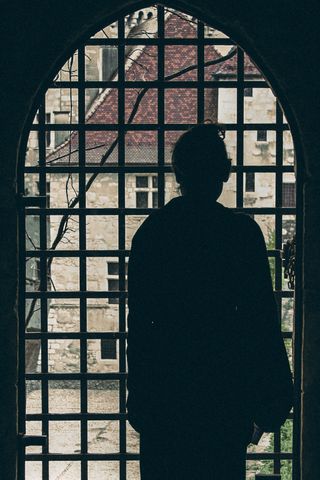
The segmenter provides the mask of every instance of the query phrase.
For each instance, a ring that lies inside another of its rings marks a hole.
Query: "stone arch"
[[[303,155],[308,165],[308,171],[313,173],[318,169],[316,156],[319,146],[314,136],[318,128],[313,126],[317,116],[311,102],[314,89],[304,93],[299,100],[299,82],[303,78],[294,64],[295,55],[301,54],[302,47],[299,41],[295,51],[290,46],[289,40],[294,38],[295,17],[301,15],[305,20],[302,30],[308,40],[308,29],[305,25],[311,25],[311,31],[316,32],[316,25],[301,3],[297,2],[289,14],[285,10],[288,6],[279,7],[278,2],[254,6],[248,4],[234,7],[234,2],[225,2],[223,12],[218,12],[216,7],[202,1],[196,8],[202,12],[195,13],[199,18],[204,17],[208,23],[213,23],[230,35],[249,53],[271,82],[284,107],[296,141],[296,150],[300,159]],[[12,107],[12,98],[9,94],[4,104],[4,112],[10,112],[13,125],[7,125],[5,131],[9,140],[1,148],[8,163],[3,163],[3,175],[1,180],[2,194],[2,204],[9,213],[3,213],[2,224],[8,233],[7,238],[2,240],[1,246],[7,257],[1,262],[5,266],[1,282],[7,284],[3,328],[9,340],[2,350],[3,366],[10,365],[10,369],[4,367],[3,384],[7,387],[9,403],[4,406],[3,413],[4,430],[8,435],[5,444],[14,444],[15,430],[15,400],[15,344],[14,307],[16,295],[16,267],[15,221],[16,201],[14,195],[15,165],[18,149],[23,143],[22,131],[31,115],[31,105],[37,94],[43,78],[49,78],[47,72],[55,70],[61,62],[60,51],[68,51],[84,34],[84,30],[89,31],[94,25],[98,25],[102,17],[106,18],[110,11],[117,15],[122,11],[138,7],[141,3],[129,2],[110,2],[107,7],[103,1],[87,1],[80,6],[75,2],[70,2],[64,20],[57,28],[55,33],[60,39],[51,50],[47,60],[39,63],[38,67],[27,75],[27,81],[25,85],[18,79],[14,80],[13,87],[20,86],[24,88],[15,95],[20,108]],[[306,278],[309,282],[305,305],[312,309],[306,312],[310,315],[319,311],[319,306],[314,297],[317,285],[318,275],[311,263],[317,264],[317,239],[318,231],[307,217],[306,225],[311,235],[307,243],[311,246],[313,238],[314,245],[304,257]],[[49,34],[46,38],[46,27],[51,25],[47,20],[50,14],[50,6],[44,4],[39,10],[37,19],[32,6],[27,16],[34,29],[38,28],[40,18],[44,27],[39,29],[46,41],[41,47],[48,48],[54,36]],[[314,180],[310,181],[305,190],[308,207],[315,214],[320,193],[316,185],[318,176],[314,174]],[[35,64],[35,55],[31,48],[33,44],[40,45],[30,33],[25,46],[19,37],[17,43],[20,50],[26,54],[25,60],[32,68]],[[14,450],[6,446],[2,451],[8,473],[6,478],[14,478]],[[270,10],[277,9],[280,24],[285,25],[282,29],[276,26],[273,30],[274,35],[270,35],[268,22],[272,17]],[[281,54],[272,55],[273,47],[280,39],[284,40],[283,47],[289,54],[281,66]],[[181,10],[193,12],[194,5],[189,2],[176,2],[173,6]],[[18,66],[13,62],[9,62],[7,74],[3,82],[4,87],[10,84],[7,80]],[[22,25],[21,16],[27,13],[23,8],[19,15],[9,14],[13,20],[11,25]],[[312,327],[306,333],[312,345],[315,341],[310,338],[312,331],[317,336],[317,329]],[[303,101],[311,107],[309,115],[304,116]],[[311,49],[306,57],[311,61],[316,52],[308,41]],[[265,19],[250,25],[250,20],[264,15]],[[311,82],[315,81],[318,70],[317,65],[314,72],[310,74]],[[6,26],[3,31],[10,40],[11,29]],[[287,44],[282,32],[289,32]],[[316,432],[320,425],[314,424],[312,431]],[[249,7],[253,11],[249,13],[244,10]],[[315,462],[313,472],[318,472]],[[68,26],[67,19],[73,17]],[[295,75],[299,81],[292,80]],[[300,161],[302,171],[304,162]],[[22,71],[27,70],[23,64]],[[315,278],[310,280],[313,272]],[[312,450],[316,450],[314,443]]]

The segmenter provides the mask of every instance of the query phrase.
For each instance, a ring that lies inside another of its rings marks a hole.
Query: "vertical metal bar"
[[[46,196],[46,174],[42,167],[45,167],[46,157],[46,138],[45,123],[46,101],[45,96],[39,110],[39,165],[40,169],[39,178],[39,195]],[[46,257],[40,257],[40,291],[45,292],[48,290],[48,270],[48,265]],[[41,213],[40,218],[40,250],[47,250],[47,216]],[[48,299],[44,297],[40,299],[41,313],[41,332],[48,332]],[[41,338],[41,373],[48,373],[48,342],[47,338]],[[48,380],[43,378],[41,386],[42,412],[45,416],[49,412],[48,397]],[[43,418],[42,423],[42,434],[48,436],[48,444],[42,448],[45,455],[49,452],[50,443],[49,432],[49,422],[47,418]],[[42,478],[45,480],[49,478],[49,464],[46,456],[43,460]]]
[[[294,373],[294,400],[293,423],[293,480],[300,480],[300,446],[301,424],[301,407],[302,355],[302,328],[303,312],[302,279],[302,264],[303,242],[303,190],[304,178],[303,157],[298,149],[295,160],[296,164],[296,213],[297,217],[296,226],[296,251],[295,274],[294,314],[294,329],[293,333],[294,347],[293,351]]]
[[[18,230],[19,236],[19,278],[20,292],[18,306],[19,321],[18,326],[18,359],[19,361],[18,370],[18,430],[19,434],[25,434],[26,430],[26,387],[25,372],[26,368],[25,361],[25,335],[26,303],[25,293],[26,265],[26,261],[25,252],[26,248],[25,233],[26,229],[25,208],[23,204],[20,204],[19,209],[19,232]],[[18,447],[18,463],[17,467],[18,480],[24,480],[25,476],[25,446],[21,443]],[[20,200],[24,194],[25,186],[25,182],[23,170],[21,167],[18,177],[17,193]],[[21,162],[25,160],[22,158]]]
[[[282,112],[279,103],[276,101],[276,165],[281,168],[283,165],[283,119]],[[281,211],[277,210],[275,216],[275,248],[281,251],[282,245],[282,218]],[[282,208],[282,179],[283,175],[281,170],[277,170],[276,174],[275,191],[275,207]],[[282,269],[281,258],[278,256],[275,257],[275,291],[282,291]],[[274,452],[279,454],[281,451],[281,440],[280,431],[274,433]],[[280,458],[278,455],[274,461],[274,474],[280,474],[281,464]]]
[[[204,123],[204,117],[205,91],[203,86],[204,76],[204,24],[199,19],[197,22],[198,46],[197,44],[197,59],[198,65],[197,78],[199,83],[197,91],[197,119],[198,123]]]
[[[85,116],[85,90],[84,86],[85,76],[85,47],[81,46],[78,50],[78,77],[79,81],[78,98],[78,119],[81,128],[78,135],[79,147],[79,206],[82,210],[86,208],[86,176],[85,171],[86,159]],[[80,339],[80,372],[85,375],[81,377],[80,386],[81,414],[87,413],[87,340],[85,337]],[[79,285],[80,291],[86,291],[87,287],[87,268],[85,255],[80,255],[79,260]],[[86,251],[86,217],[83,213],[79,215],[79,247],[80,251]],[[80,301],[80,332],[87,333],[87,299],[81,296]],[[80,423],[81,427],[81,454],[84,455],[88,452],[88,424],[86,419],[82,419]],[[86,459],[82,457],[81,462],[81,480],[87,480],[88,476],[88,463]]]
[[[237,166],[243,166],[244,154],[243,150],[244,142],[244,97],[244,54],[243,50],[239,47],[237,47]],[[243,172],[239,170],[236,174],[236,183],[237,187],[236,192],[236,204],[237,208],[243,208]]]
[[[164,165],[165,133],[165,96],[164,89],[160,84],[158,87],[158,159],[158,166],[161,167]],[[163,6],[157,5],[158,27],[158,80],[162,83],[164,80],[165,70],[164,66],[165,58],[165,46],[163,41],[165,33],[164,30],[164,25],[165,15]],[[165,204],[165,175],[163,170],[159,169],[158,174],[158,206],[161,207]]]
[[[123,212],[125,205],[125,174],[120,170],[125,164],[125,135],[124,131],[125,117],[125,88],[124,84],[125,80],[125,19],[123,16],[118,22],[118,36],[119,40],[118,57],[118,77],[119,81],[118,102],[118,122],[119,126],[118,159],[119,170],[118,177],[118,206],[119,210],[118,219],[118,250],[123,253],[125,249],[125,216]],[[126,480],[126,461],[124,457],[126,453],[126,419],[121,417],[120,424],[120,454],[123,454],[120,461],[120,480]],[[126,348],[125,337],[119,340],[119,368],[120,372],[126,372]],[[123,333],[126,329],[126,307],[125,298],[119,299],[119,330]],[[126,382],[122,379],[120,380],[119,397],[120,413],[126,413]],[[122,253],[119,257],[119,288],[121,291],[125,290],[125,257]]]

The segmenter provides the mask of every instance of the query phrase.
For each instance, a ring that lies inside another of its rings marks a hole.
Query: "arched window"
[[[179,193],[170,165],[172,146],[181,133],[192,125],[206,121],[223,123],[226,133],[225,140],[232,163],[232,174],[219,201],[225,205],[252,215],[262,228],[269,251],[270,264],[287,350],[292,360],[293,296],[283,277],[280,252],[283,241],[291,238],[295,231],[294,152],[290,130],[279,104],[265,78],[245,52],[222,32],[182,12],[156,5],[132,13],[107,26],[79,46],[51,82],[41,101],[30,131],[24,168],[20,172],[20,188],[24,203],[21,213],[21,276],[25,281],[25,290],[21,292],[20,307],[21,328],[20,339],[24,344],[25,361],[21,358],[20,400],[26,400],[26,416],[20,416],[20,425],[25,426],[28,434],[47,437],[47,443],[42,446],[28,446],[24,454],[25,468],[20,471],[21,479],[94,479],[103,477],[118,480],[138,480],[139,438],[126,420],[126,309],[127,263],[133,234],[148,214]],[[279,433],[264,436],[259,446],[248,449],[248,480],[257,473],[281,473],[286,480],[291,478],[292,446],[292,416]],[[201,281],[194,272],[193,282]]]

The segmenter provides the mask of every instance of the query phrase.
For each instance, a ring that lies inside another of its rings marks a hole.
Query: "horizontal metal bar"
[[[189,123],[182,124],[167,123],[160,125],[157,123],[140,123],[120,124],[116,123],[112,124],[108,123],[84,123],[62,124],[32,124],[30,131],[110,131],[159,131],[160,129],[164,131],[184,131],[198,124],[189,122]],[[242,125],[235,123],[224,123],[223,126],[226,131],[254,131],[258,130],[277,131],[285,131],[289,130],[289,126],[285,124],[278,125],[273,123],[245,123]]]
[[[139,454],[129,453],[121,453],[98,454],[94,453],[72,454],[57,454],[53,453],[45,454],[26,454],[26,461],[39,461],[43,460],[50,461],[60,461],[58,460],[71,461],[81,460],[88,461],[115,461],[119,460],[128,461],[139,460],[140,458]],[[249,460],[271,460],[275,459],[288,460],[292,460],[293,456],[293,453],[277,452],[262,452],[260,453],[248,453],[246,457]]]
[[[18,198],[18,202],[19,206],[27,207],[32,206],[45,207],[46,205],[46,196],[29,196],[19,195]]]
[[[102,257],[100,258],[109,257],[118,257],[122,256],[129,257],[130,253],[130,250],[114,251],[116,250],[28,250],[24,253],[26,258],[36,258],[40,257],[49,258],[55,257],[59,258],[70,257],[76,258],[83,257]],[[281,256],[281,250],[268,250],[268,256],[273,258]]]
[[[107,338],[112,339],[127,339],[127,332],[26,332],[24,337],[28,340],[33,339],[49,339],[47,340],[56,339],[82,339],[84,338],[89,340],[92,339],[103,339]],[[292,338],[292,332],[287,332],[282,332],[282,337],[288,339]],[[197,332],[195,330],[195,338],[198,338]]]
[[[25,253],[25,257],[29,258],[30,257],[83,257],[81,256],[90,257],[123,257],[129,257],[130,253],[130,250],[80,250],[76,249],[72,250],[52,250],[27,250]],[[282,250],[268,249],[268,257],[282,257]]]
[[[44,453],[34,454],[36,453],[30,454],[26,453],[25,458],[26,461],[81,461],[79,460],[90,461],[138,461],[140,458],[139,454],[127,453],[112,453],[106,454],[83,453],[75,454],[64,454],[50,453],[46,454]]]
[[[50,421],[73,421],[82,420],[86,421],[95,420],[127,420],[127,413],[90,413],[80,412],[78,413],[61,413],[31,414],[26,414],[26,421],[39,421],[43,420]]]
[[[37,209],[33,208],[28,208],[24,211],[26,215],[90,215],[124,215],[131,216],[129,215],[140,216],[149,215],[158,209],[147,208],[143,208],[139,209],[135,208],[58,208],[41,208]],[[242,212],[250,214],[271,215],[276,213],[286,215],[295,215],[297,209],[286,207],[245,207],[241,208],[231,208],[232,211],[238,212]]]
[[[49,331],[51,332],[26,332],[24,337],[28,340],[33,339],[82,339],[84,338],[89,340],[92,339],[127,339],[127,332],[75,332],[55,332]]]
[[[64,163],[64,167],[60,165],[60,161],[56,164],[44,166],[25,167],[25,173],[35,173],[44,172],[48,174],[61,173],[83,173],[81,172],[90,173],[117,173],[121,172],[128,173],[156,173],[160,172],[171,173],[173,172],[171,164],[161,166],[157,166],[157,164],[149,165],[139,164],[141,165],[135,165],[117,166],[117,164],[104,165],[102,166],[89,164],[85,166],[80,166]],[[273,173],[281,172],[285,173],[290,172],[294,173],[294,166],[288,165],[278,166],[280,165],[244,165],[242,166],[232,165],[231,170],[233,172],[266,172]]]
[[[35,291],[31,292],[29,291],[25,292],[25,298],[29,299],[36,298],[42,299],[49,298],[65,298],[63,299],[72,298],[102,298],[106,299],[111,298],[116,298],[125,299],[128,295],[126,291],[115,291],[107,292],[102,290],[100,291]],[[293,297],[293,291],[279,290],[275,290],[274,294],[283,298],[289,298]]]
[[[114,38],[91,38],[85,41],[84,46],[95,45],[118,45],[119,43],[122,45],[189,45],[236,45],[231,39],[227,38],[208,38],[204,37],[203,39],[195,37],[196,38],[131,38],[126,37],[122,39]]]
[[[41,166],[25,167],[25,173],[35,173],[44,172],[48,174],[61,173],[88,173],[86,174],[95,173],[136,173],[157,173],[159,172],[172,173],[171,163],[163,166],[158,166],[156,163],[152,164],[138,164],[121,166],[117,164],[110,163],[107,161],[105,165],[101,166],[97,164],[88,164],[85,166],[81,166],[74,164],[68,164],[67,162],[57,161],[57,164],[52,164],[45,166]]]
[[[28,250],[24,253],[27,258],[42,257],[49,257],[47,258],[56,257],[115,257],[119,257],[123,256],[128,257],[130,254],[130,250],[118,250],[120,251],[114,250]]]
[[[106,298],[104,299],[113,298],[127,298],[127,292],[123,291],[111,291],[107,292],[107,291],[102,290],[100,291],[33,291],[35,292],[29,291],[25,292],[25,298],[31,299],[34,298]]]
[[[244,88],[270,88],[267,82],[262,80],[244,80],[243,82],[239,82],[236,80],[205,80],[201,81],[195,80],[187,80],[183,81],[173,80],[161,81],[157,80],[131,81],[127,80],[122,83],[118,81],[87,81],[83,82],[75,81],[57,81],[52,83],[49,88],[53,89],[68,88],[76,89],[79,88],[114,88],[119,89],[120,87],[129,88],[135,88],[139,89],[146,88],[162,88],[166,89],[171,88],[199,88],[199,87],[212,89],[229,88],[239,88],[239,85]]]
[[[85,373],[26,373],[25,376],[26,380],[41,380],[39,381],[48,380],[79,380],[83,379],[92,380],[121,380],[127,378],[127,373],[123,372],[116,372],[94,373],[89,372]]]
[[[48,439],[46,435],[35,435],[19,434],[18,437],[20,443],[24,446],[36,446],[34,445],[41,446],[45,446],[47,445]]]

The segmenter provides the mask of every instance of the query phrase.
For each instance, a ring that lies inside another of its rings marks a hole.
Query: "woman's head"
[[[180,136],[174,147],[172,154],[172,164],[176,179],[180,186],[183,194],[206,194],[215,195],[217,199],[222,190],[222,184],[228,180],[230,172],[231,163],[228,158],[225,145],[223,139],[225,134],[218,125],[205,123],[191,128]]]

